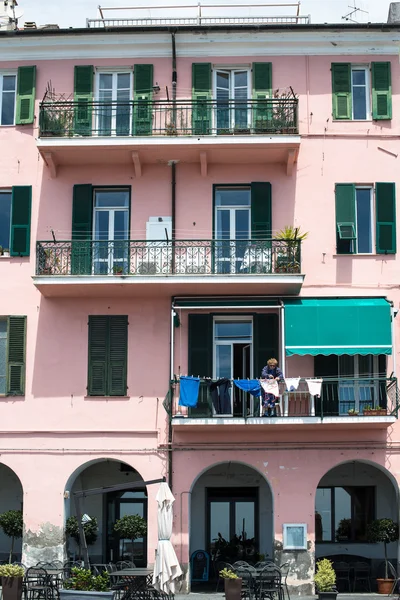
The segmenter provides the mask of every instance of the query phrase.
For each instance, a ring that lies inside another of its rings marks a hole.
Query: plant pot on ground
[[[59,590],[59,596],[60,600],[112,600],[115,591],[110,590],[110,578],[108,572],[104,572],[100,575],[94,576],[89,569],[79,568],[76,567],[71,569],[71,577],[64,582],[63,589]]]
[[[219,572],[220,577],[224,580],[224,584],[225,594],[226,600],[241,600],[242,590],[242,578],[238,577],[232,570],[228,569],[224,569]]]
[[[385,574],[384,578],[377,579],[378,593],[383,594],[389,594],[393,587],[394,580],[393,576],[397,575],[391,564],[391,569],[389,572],[389,563],[387,555],[387,544],[395,542],[399,539],[399,529],[398,524],[391,519],[387,518],[382,518],[371,522],[367,527],[366,533],[367,541],[374,543],[384,543]]]
[[[337,595],[336,584],[336,574],[333,568],[333,563],[327,559],[322,559],[317,562],[317,571],[314,577],[315,586],[320,600],[336,600]]]
[[[24,572],[24,568],[17,565],[5,564],[7,565],[0,565],[0,573],[2,589],[2,596],[3,600],[21,600],[22,596],[22,587]]]

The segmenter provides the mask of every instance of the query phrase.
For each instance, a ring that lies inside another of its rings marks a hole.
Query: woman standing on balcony
[[[284,379],[282,371],[278,366],[278,362],[276,358],[271,358],[267,361],[267,365],[262,368],[261,379],[266,380],[260,382],[262,391],[262,401],[264,409],[264,416],[276,416],[276,403],[279,396],[279,381]]]

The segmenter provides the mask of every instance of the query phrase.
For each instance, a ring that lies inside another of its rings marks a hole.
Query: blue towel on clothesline
[[[245,379],[234,379],[234,384],[240,389],[246,392],[248,392],[252,395],[258,397],[261,395],[261,387],[259,381],[255,379],[251,380]]]
[[[199,391],[200,385],[200,378],[185,376],[180,376],[180,392],[179,405],[187,407],[196,407],[198,402]]]

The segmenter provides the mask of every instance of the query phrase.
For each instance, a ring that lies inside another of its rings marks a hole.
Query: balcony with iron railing
[[[164,406],[170,416],[173,425],[180,428],[214,427],[218,425],[235,427],[242,426],[260,427],[271,426],[279,426],[290,428],[322,425],[327,428],[386,428],[395,422],[398,417],[399,403],[399,392],[396,378],[366,376],[362,378],[324,378],[320,396],[312,396],[308,390],[305,381],[301,380],[299,387],[296,391],[287,391],[284,382],[280,384],[280,396],[277,400],[275,416],[263,417],[262,398],[254,397],[235,386],[234,381],[230,390],[230,414],[218,414],[218,407],[214,406],[210,391],[211,380],[201,379],[197,406],[190,408],[179,406],[180,385],[179,378],[171,381],[169,391],[164,402]]]
[[[174,286],[174,293],[187,293],[201,286],[202,293],[216,293],[215,284],[224,287],[232,293],[253,292],[283,293],[294,294],[299,292],[304,277],[301,273],[301,242],[297,240],[289,241],[272,239],[246,240],[187,240],[157,241],[130,240],[98,241],[75,240],[71,241],[37,241],[35,285],[46,295],[59,295],[73,288],[82,291],[82,286],[94,293],[98,286],[135,288],[163,283],[168,294]]]
[[[300,142],[298,127],[298,99],[293,96],[260,100],[178,100],[102,102],[44,100],[40,105],[38,148],[54,177],[58,166],[62,164],[81,164],[89,159],[87,148],[90,147],[90,161],[107,164],[111,161],[135,164],[136,172],[138,163],[156,163],[170,158],[183,159],[187,162],[200,162],[203,171],[207,162],[232,163],[250,162],[284,163],[289,171],[296,160]],[[172,148],[174,156],[166,157],[166,148]],[[113,148],[113,157],[103,151]],[[204,154],[199,159],[199,150]],[[246,160],[242,155],[246,149]],[[133,149],[137,154],[132,157]]]

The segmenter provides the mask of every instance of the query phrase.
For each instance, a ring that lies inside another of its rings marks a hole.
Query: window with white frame
[[[99,135],[129,135],[131,126],[131,107],[130,103],[133,93],[133,75],[131,71],[103,71],[99,70],[96,74],[96,98],[99,103],[97,121],[97,128]]]
[[[365,65],[351,65],[351,82],[352,104],[352,120],[366,120],[371,118],[370,97],[370,77],[369,66]]]
[[[352,215],[351,220],[339,221],[341,213],[337,211],[338,251],[341,254],[370,254],[374,252],[375,245],[374,242],[375,216],[373,186],[357,186],[356,184],[352,198],[348,201],[353,205],[347,208]]]
[[[215,112],[215,126],[218,132],[235,129],[246,129],[250,127],[251,113],[247,105],[247,99],[251,97],[250,82],[250,69],[221,69],[217,68],[214,72],[214,94],[217,104]]]
[[[11,219],[11,205],[12,195],[11,190],[0,190],[0,246],[3,251],[10,249],[10,241]]]
[[[17,79],[16,73],[9,72],[0,73],[0,125],[14,125],[15,121],[16,91]]]

